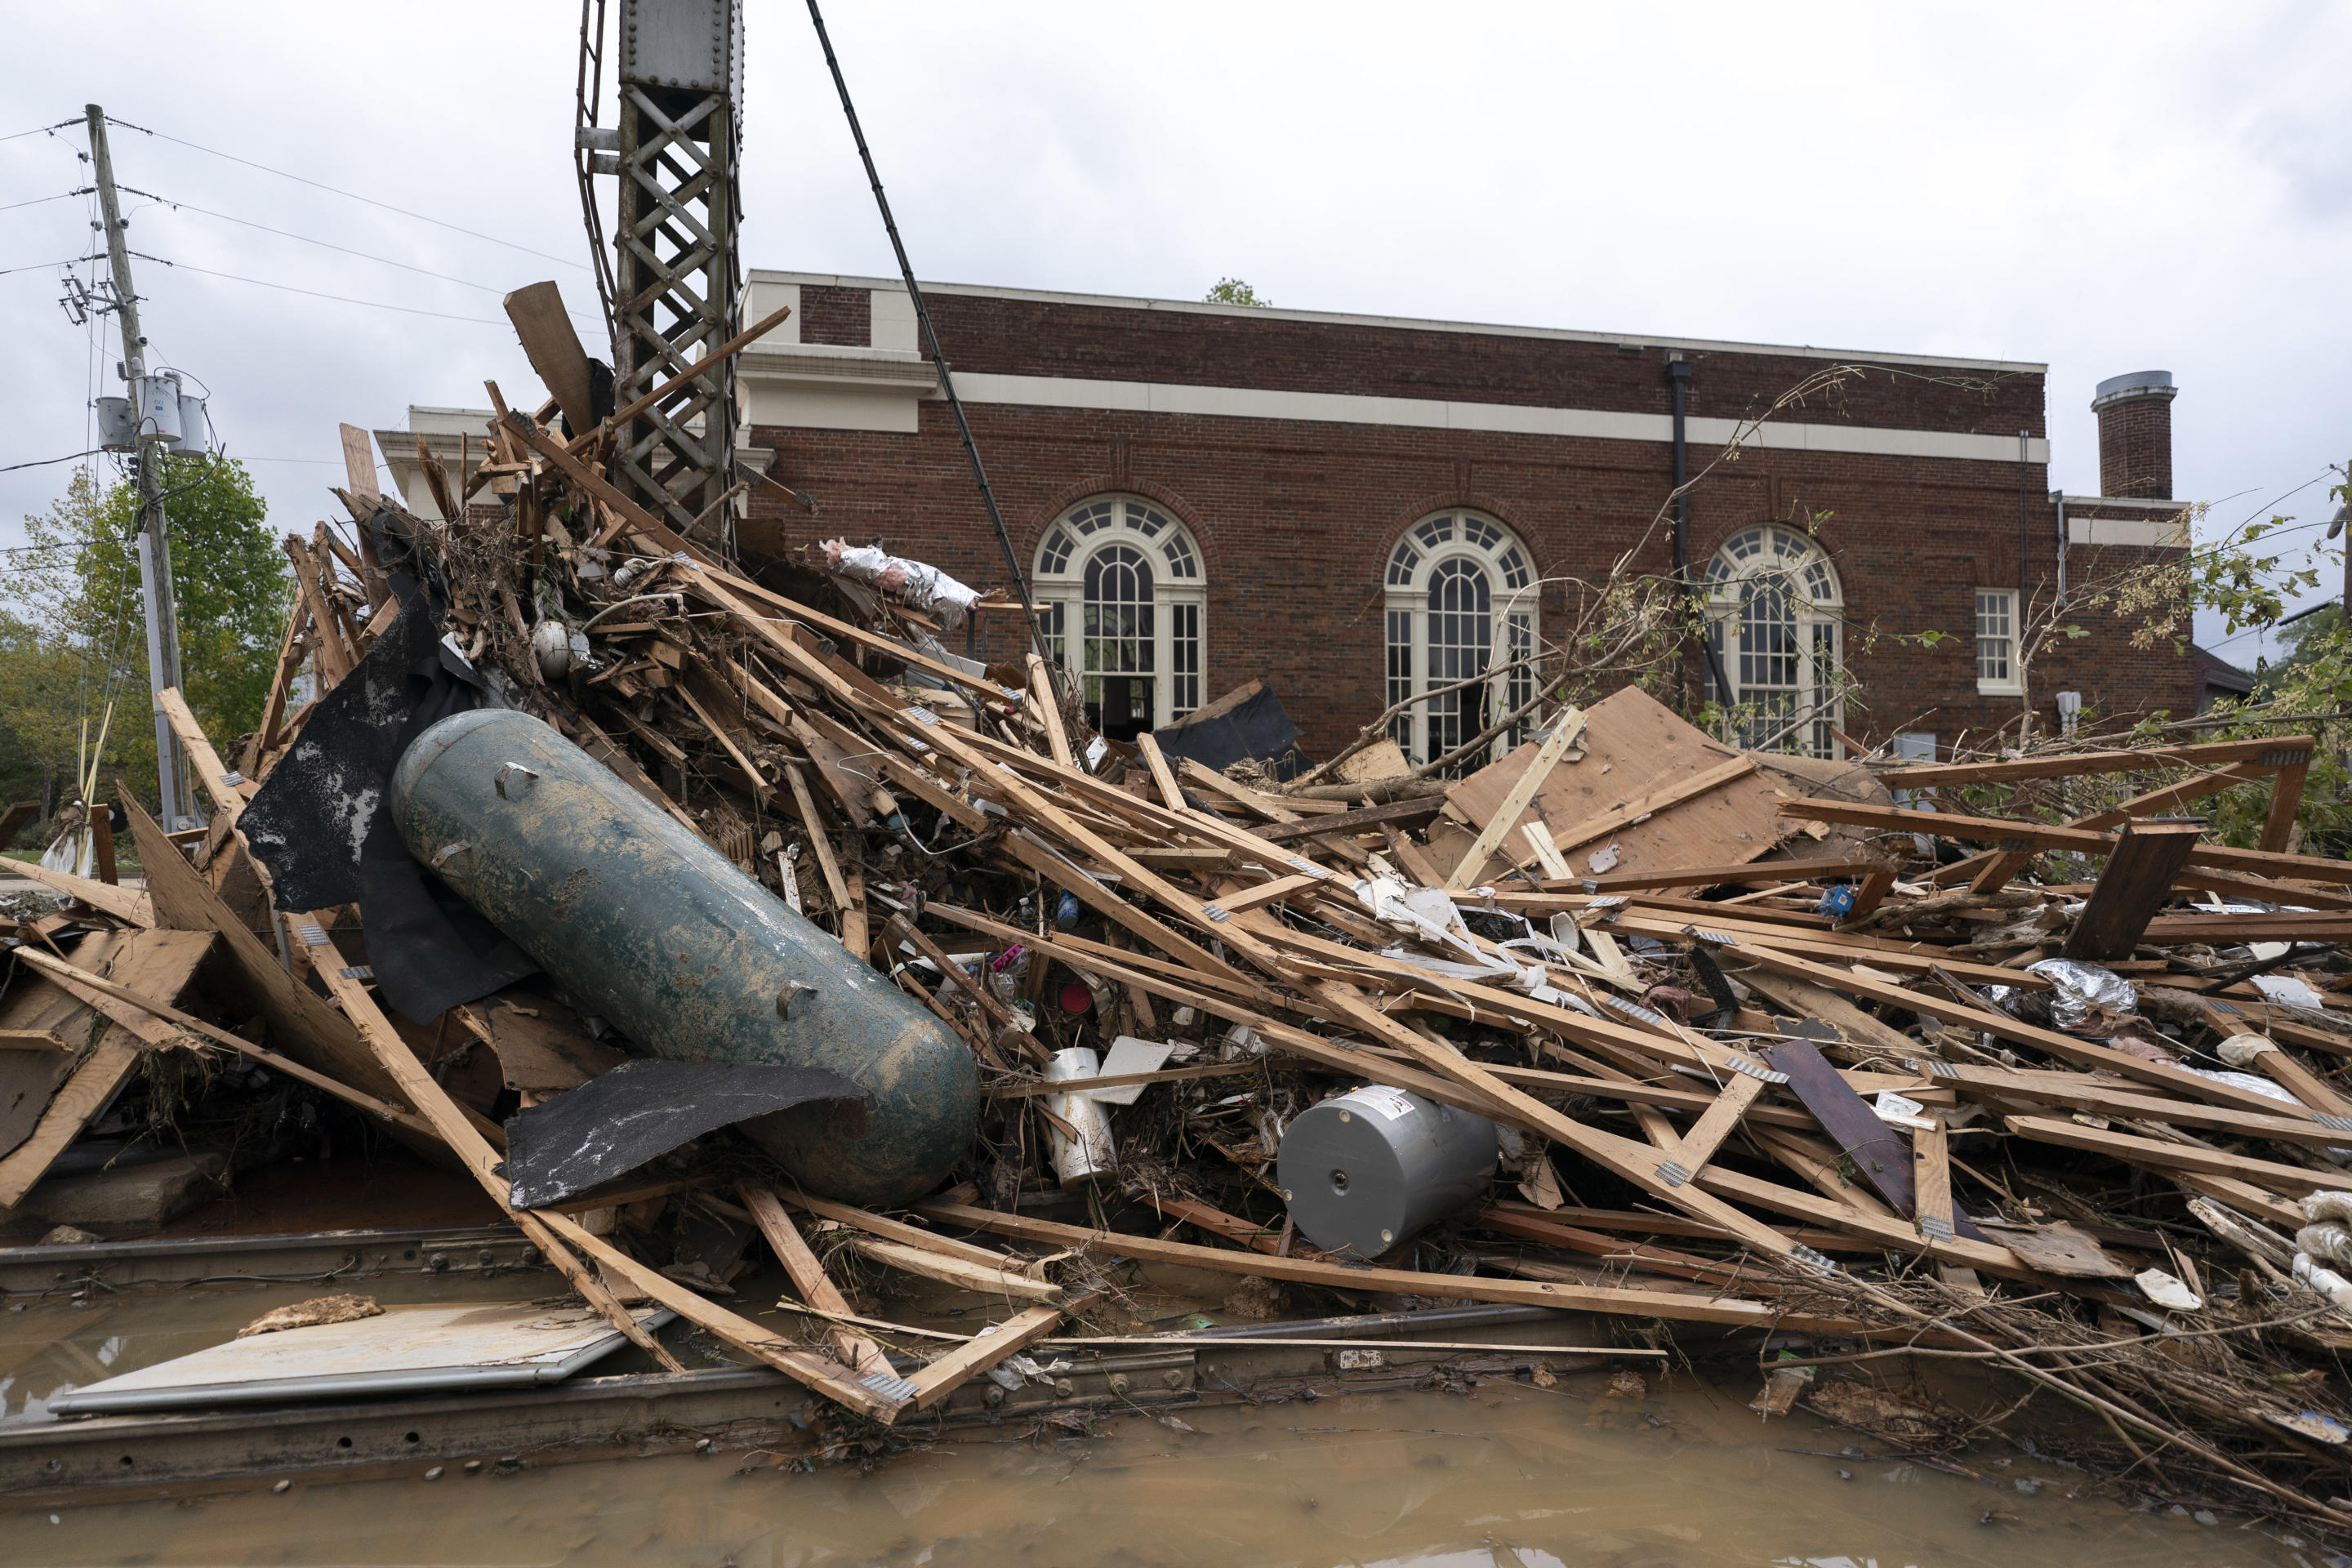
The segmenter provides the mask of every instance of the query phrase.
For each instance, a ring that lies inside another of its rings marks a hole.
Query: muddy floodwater
[[[912,1452],[805,1470],[754,1452],[481,1467],[415,1465],[373,1479],[224,1480],[70,1504],[0,1501],[0,1564],[639,1564],[794,1568],[803,1565],[1247,1568],[1795,1565],[1843,1568],[1998,1564],[2005,1568],[2214,1568],[2256,1563],[2352,1568],[2289,1531],[2232,1516],[2132,1509],[2090,1490],[2079,1474],[1990,1437],[1964,1455],[1977,1479],[1871,1455],[1885,1447],[1802,1412],[1767,1422],[1747,1408],[1756,1380],[1649,1364],[1642,1394],[1611,1393],[1611,1371],[1564,1372],[1552,1386],[1488,1376],[1457,1393],[1412,1390],[1172,1406],[1176,1426],[1143,1415],[1060,1418],[1093,1436],[1024,1419],[944,1433]],[[316,1286],[238,1284],[15,1303],[0,1315],[0,1421],[43,1420],[47,1395],[220,1342],[263,1310],[315,1293]],[[383,1302],[518,1300],[551,1289],[552,1275],[484,1279],[392,1277],[365,1287]],[[950,1291],[895,1299],[899,1321],[967,1322],[971,1298]],[[1147,1308],[1182,1309],[1184,1281],[1158,1280],[1141,1295]],[[763,1275],[740,1281],[751,1310],[781,1282]],[[689,1363],[719,1359],[709,1342],[672,1341]],[[625,1351],[594,1370],[634,1370]]]
[[[1744,1406],[1752,1391],[1676,1372],[1639,1398],[1610,1394],[1607,1372],[1563,1374],[1553,1387],[1488,1378],[1461,1394],[1412,1391],[1177,1407],[1184,1430],[1137,1415],[1098,1420],[1092,1438],[1035,1431],[1029,1423],[958,1432],[863,1470],[850,1463],[803,1473],[753,1452],[484,1468],[355,1481],[228,1482],[173,1488],[173,1495],[0,1510],[0,1563],[10,1564],[699,1564],[769,1568],[805,1565],[1114,1565],[1440,1568],[1767,1564],[2149,1568],[2259,1563],[2346,1564],[2289,1532],[2225,1515],[2136,1511],[2081,1489],[2079,1475],[1990,1441],[1968,1455],[1980,1480],[1864,1455],[1874,1445],[1801,1413],[1767,1424]],[[53,1302],[0,1319],[0,1397],[16,1420],[40,1390],[171,1352],[165,1315],[196,1339],[281,1294],[238,1289],[96,1302],[74,1313]],[[482,1295],[516,1295],[512,1282],[486,1281]]]

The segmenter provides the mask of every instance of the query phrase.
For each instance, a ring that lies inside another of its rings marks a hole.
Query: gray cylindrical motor
[[[906,1203],[933,1189],[964,1151],[979,1116],[978,1073],[969,1049],[918,1004],[547,724],[518,711],[480,710],[444,718],[414,741],[394,772],[394,818],[405,846],[581,1001],[654,1054],[672,1059],[824,1068],[856,1081],[873,1096],[862,1110],[817,1101],[742,1123],[811,1193],[861,1204]]]
[[[1298,1231],[1318,1248],[1369,1258],[1387,1251],[1425,1226],[1479,1195],[1492,1178],[1497,1161],[1497,1129],[1486,1118],[1377,1084],[1326,1100],[1297,1116],[1281,1141],[1277,1176]]]

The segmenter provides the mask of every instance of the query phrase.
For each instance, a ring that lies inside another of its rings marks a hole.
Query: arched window
[[[1087,722],[1099,732],[1118,742],[1182,717],[1202,705],[1205,587],[1199,550],[1185,527],[1139,497],[1112,496],[1091,499],[1071,509],[1048,530],[1039,546],[1034,587],[1051,655],[1082,682]]]
[[[1842,591],[1833,567],[1817,543],[1801,532],[1760,525],[1743,531],[1724,543],[1708,566],[1704,579],[1710,653],[1706,677],[1707,698],[1731,710],[1731,739],[1745,747],[1834,757],[1839,750],[1833,730],[1843,724],[1841,663]],[[1717,670],[1731,688],[1727,693],[1718,685]]]
[[[1423,762],[1445,755],[1533,700],[1536,679],[1532,667],[1503,668],[1535,652],[1538,625],[1538,588],[1528,552],[1501,523],[1479,513],[1456,510],[1433,516],[1408,529],[1391,553],[1386,576],[1387,703],[1391,706],[1433,692],[1391,723],[1391,735],[1407,753]],[[1516,729],[1499,738],[1487,756],[1499,756],[1517,742]],[[1494,679],[1445,691],[1490,669],[1501,670]]]

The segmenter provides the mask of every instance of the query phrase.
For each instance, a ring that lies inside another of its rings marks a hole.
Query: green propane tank
[[[813,1102],[740,1124],[813,1194],[859,1204],[906,1203],[936,1189],[965,1150],[978,1121],[979,1075],[968,1047],[908,995],[543,721],[512,710],[476,710],[436,722],[404,752],[393,777],[394,819],[406,848],[564,986],[581,1007],[610,1022],[645,1049],[668,1059],[819,1068],[837,1072],[871,1091],[866,1107]]]

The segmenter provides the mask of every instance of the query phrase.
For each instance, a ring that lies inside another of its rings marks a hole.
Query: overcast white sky
[[[1282,306],[2048,362],[2056,484],[2096,491],[2093,384],[2126,370],[2173,371],[2178,493],[2214,500],[2217,526],[2275,509],[2324,521],[2326,469],[2352,455],[2352,6],[2276,4],[1789,5],[881,5],[836,0],[827,17],[919,274],[928,279],[1190,299],[1230,273]],[[134,249],[238,277],[436,313],[409,315],[135,262],[153,353],[210,385],[215,427],[261,479],[276,525],[301,527],[331,509],[339,421],[396,427],[410,403],[481,405],[483,377],[535,386],[498,310],[500,292],[551,275],[593,312],[569,154],[578,12],[568,1],[367,7],[218,1],[211,5],[13,5],[0,136],[73,117],[92,100],[129,122],[571,260],[567,265],[457,234],[125,129],[113,134],[123,184],[363,253],[353,256],[132,197]],[[749,15],[745,245],[751,266],[883,274],[895,270],[802,5],[761,1]],[[5,211],[0,293],[16,368],[0,387],[0,467],[82,450],[88,397],[110,386],[117,346],[66,321],[56,267],[91,240],[86,198]],[[80,127],[0,142],[0,208],[87,184]],[[64,486],[66,466],[0,473],[0,546]]]

